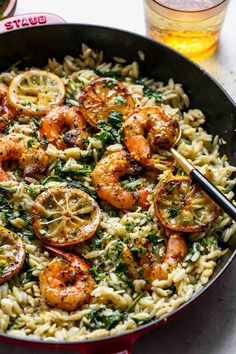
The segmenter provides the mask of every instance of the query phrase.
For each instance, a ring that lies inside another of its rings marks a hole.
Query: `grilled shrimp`
[[[17,111],[15,108],[9,106],[7,99],[7,87],[5,84],[1,83],[0,84],[0,132],[2,132],[9,123],[12,118],[15,118],[18,112]]]
[[[88,133],[86,129],[86,123],[84,118],[82,114],[79,109],[75,107],[63,106],[55,106],[48,109],[45,116],[42,120],[40,131],[40,138],[46,137],[47,141],[55,145],[59,149],[64,149],[68,146],[77,146],[83,149],[85,139],[88,137]],[[67,127],[69,130],[63,133],[63,129]]]
[[[139,197],[133,192],[129,191],[122,187],[119,178],[126,174],[135,172],[136,166],[132,164],[132,160],[130,156],[124,151],[120,151],[107,156],[100,160],[96,166],[92,174],[92,179],[93,183],[97,190],[99,197],[103,200],[108,202],[114,206],[119,209],[128,210],[132,210],[134,205]]]
[[[168,159],[160,160],[154,157],[154,153],[158,152],[161,149],[169,149],[175,142],[179,132],[177,123],[165,114],[165,112],[160,107],[144,107],[135,109],[127,118],[124,123],[124,128],[125,142],[126,146],[133,158],[149,168],[157,168],[157,163],[162,163],[169,166],[171,163]]]
[[[4,168],[4,162],[10,160],[14,160],[19,162],[19,166],[23,171],[25,176],[31,176],[44,171],[48,165],[49,159],[45,151],[41,148],[39,143],[34,139],[28,136],[21,134],[16,133],[12,133],[0,137],[0,181],[8,180],[9,178]]]
[[[150,287],[153,281],[157,279],[162,280],[167,279],[169,273],[177,266],[179,262],[183,261],[187,253],[187,247],[186,242],[184,237],[180,234],[174,233],[176,234],[171,234],[168,240],[166,248],[166,252],[163,258],[154,253],[152,249],[152,245],[146,240],[140,247],[136,247],[132,249],[127,249],[123,251],[123,256],[126,263],[128,267],[128,271],[131,277],[135,279],[144,278],[146,279],[149,287]]]
[[[45,269],[40,273],[39,282],[41,294],[49,305],[68,311],[72,311],[78,308],[84,304],[90,302],[91,298],[91,294],[94,288],[95,282],[88,272],[90,267],[84,260],[73,254],[64,252],[55,248],[47,246],[46,248],[59,256],[46,265]]]

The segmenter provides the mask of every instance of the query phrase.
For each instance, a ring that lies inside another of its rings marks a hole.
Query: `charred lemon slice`
[[[54,74],[45,71],[37,70],[29,70],[31,71],[26,71],[18,75],[11,81],[8,92],[8,100],[11,105],[16,108],[20,110],[22,113],[35,116],[39,116],[43,115],[48,107],[52,105],[58,105],[63,103],[65,96],[66,90],[63,81],[59,77]]]
[[[134,101],[132,97],[128,92],[124,85],[119,81],[112,78],[103,78],[103,77],[94,80],[84,88],[85,89],[81,92],[80,101],[80,107],[83,114],[88,123],[96,127],[99,120],[107,120],[111,112],[121,113],[123,116],[128,114],[134,109],[135,105]]]
[[[155,205],[156,213],[163,225],[168,229],[179,232],[198,232],[204,230],[209,223],[215,220],[218,214],[219,208],[201,189],[198,185],[193,183],[189,177],[176,177],[165,182],[157,187],[157,191],[155,197]]]
[[[100,221],[100,210],[98,205],[93,198],[86,193],[78,189],[61,186],[56,186],[49,189],[38,196],[33,204],[32,213],[33,227],[36,234],[42,241],[49,245],[61,247],[77,244],[91,238],[95,233]]]
[[[9,230],[3,227],[0,227],[0,284],[1,284],[10,279],[15,275],[19,273],[19,272],[23,266],[25,259],[25,254],[24,245],[22,239],[18,236]]]

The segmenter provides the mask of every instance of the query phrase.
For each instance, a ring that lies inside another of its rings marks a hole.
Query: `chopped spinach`
[[[118,130],[119,129],[122,127],[122,123],[123,115],[120,113],[114,111],[112,112],[111,112],[108,118],[108,123],[110,123],[112,127],[113,127]]]
[[[165,239],[159,236],[155,233],[149,233],[146,238],[152,245],[153,252],[156,253],[158,252],[159,245],[164,243],[165,241]]]
[[[135,261],[139,261],[141,256],[146,254],[147,250],[143,247],[132,247],[130,250]]]
[[[0,263],[0,274],[1,276],[4,272],[4,270],[6,266],[6,264],[4,264]]]
[[[13,216],[13,202],[4,194],[6,193],[1,193],[0,196],[0,217],[4,225],[8,225],[10,224],[9,221]]]
[[[33,139],[29,139],[27,142],[28,149],[31,150],[32,150],[35,143],[35,140]]]
[[[109,77],[117,79],[121,79],[121,73],[116,71],[117,72],[113,71],[103,71],[95,70],[95,72],[98,76],[105,77]]]
[[[37,281],[38,279],[38,277],[37,277],[32,274],[35,269],[28,269],[26,272],[25,278],[23,279],[22,284],[22,285],[32,281]]]
[[[33,229],[29,229],[27,230],[22,231],[19,233],[23,236],[26,236],[29,240],[33,240],[37,239],[37,237],[34,232]]]
[[[109,330],[113,328],[123,319],[123,315],[121,314],[115,314],[117,315],[107,316],[105,320],[105,325],[106,329],[108,329]]]
[[[122,142],[122,135],[120,130],[118,130],[111,126],[107,120],[102,120],[98,122],[99,127],[102,129],[100,133],[95,134],[95,138],[101,140],[103,144],[109,145],[117,143],[121,144]]]
[[[99,329],[104,328],[108,330],[109,330],[115,327],[120,321],[124,319],[124,314],[120,313],[115,314],[110,316],[106,316],[102,313],[104,313],[104,309],[97,309],[99,310],[94,310],[88,315],[89,323],[87,326],[92,329]]]
[[[201,245],[200,242],[194,242],[192,246],[192,247],[187,255],[184,259],[184,262],[191,262],[194,255],[196,257],[199,256],[200,256],[200,249]]]
[[[103,233],[102,229],[98,229],[90,244],[90,246],[93,250],[100,249],[102,245],[102,237]]]
[[[182,168],[180,167],[178,167],[175,173],[175,175],[180,176],[185,176],[186,175]]]
[[[104,313],[104,309],[93,310],[88,316],[89,324],[86,324],[87,327],[93,329],[98,329],[105,328],[109,330],[115,327],[119,322],[124,320],[128,317],[130,313],[132,313],[140,299],[149,294],[145,291],[136,297],[131,305],[130,305],[126,311],[111,315],[112,316],[105,316]],[[151,319],[145,320],[133,320],[138,321],[139,324],[143,324],[148,322],[152,320],[152,317]]]
[[[217,237],[218,242],[224,242],[223,231],[224,230],[217,230],[215,233],[216,239]]]
[[[91,173],[92,171],[91,167],[87,165],[83,165],[83,168],[74,170],[75,171],[64,171],[63,168],[65,164],[65,162],[63,162],[60,160],[58,160],[54,167],[54,169],[56,173],[57,176],[62,177],[72,176],[81,175],[86,175]]]
[[[90,273],[95,280],[99,281],[104,279],[105,277],[105,275],[103,273],[105,266],[105,264],[103,263],[98,264],[100,265],[92,265],[94,266],[90,268],[88,272]]]
[[[134,310],[136,305],[137,305],[141,298],[142,298],[147,295],[149,294],[146,292],[144,292],[142,293],[135,298],[133,302],[128,308],[126,312],[129,313],[130,313]]]
[[[46,185],[47,183],[54,182],[64,182],[64,180],[58,176],[49,176],[47,177],[42,181],[41,182],[42,185]]]
[[[134,191],[138,190],[140,186],[143,183],[139,181],[138,182],[137,178],[131,175],[129,175],[127,179],[123,182],[122,181],[122,185],[126,190],[130,191]]]
[[[3,186],[0,186],[0,194],[2,192],[11,193],[15,193],[16,191],[17,190],[13,187],[11,188]]]
[[[142,79],[137,79],[134,81],[137,85],[138,84],[143,86],[143,92],[144,96],[146,96],[150,98],[154,97],[156,102],[159,103],[163,102],[163,96],[161,92],[155,89],[151,89],[150,87],[146,86],[144,80]]]
[[[28,190],[35,199],[38,195],[38,194],[37,190],[33,188],[33,187],[26,184],[24,184],[24,186],[27,190],[28,188]]]
[[[143,92],[144,96],[146,96],[150,98],[154,97],[156,102],[160,103],[163,102],[163,95],[158,90],[154,90],[146,86],[143,87]]]
[[[134,317],[131,318],[136,322],[136,324],[140,326],[141,325],[147,324],[148,323],[154,320],[155,317],[154,316],[149,318],[143,319],[138,319]]]
[[[115,271],[116,275],[121,277],[122,276],[123,276],[125,272],[126,272],[128,268],[126,263],[120,260],[117,265]]]
[[[47,146],[49,143],[47,139],[46,135],[43,135],[42,139],[41,140],[41,144],[45,150],[47,147]]]

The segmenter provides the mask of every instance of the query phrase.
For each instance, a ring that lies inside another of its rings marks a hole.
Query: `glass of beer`
[[[174,48],[183,54],[196,61],[200,61],[213,54],[217,46],[220,32],[224,19],[228,0],[144,0],[144,4],[147,35],[151,38],[161,42]]]

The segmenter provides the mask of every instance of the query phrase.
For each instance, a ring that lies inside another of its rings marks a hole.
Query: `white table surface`
[[[218,283],[208,293],[202,300],[173,322],[164,327],[144,336],[135,346],[134,354],[236,354],[236,307],[235,303],[236,297],[236,261],[229,268]],[[76,23],[89,23],[125,29],[145,36],[145,29],[142,0],[34,0],[18,0],[16,14],[20,14],[32,12],[49,12],[57,14],[64,18],[67,22]],[[236,102],[236,0],[231,0],[221,35],[219,48],[215,54],[201,65],[218,80]],[[52,354],[48,351],[28,349],[0,343],[0,354]],[[74,352],[68,350],[65,354],[73,354]]]

